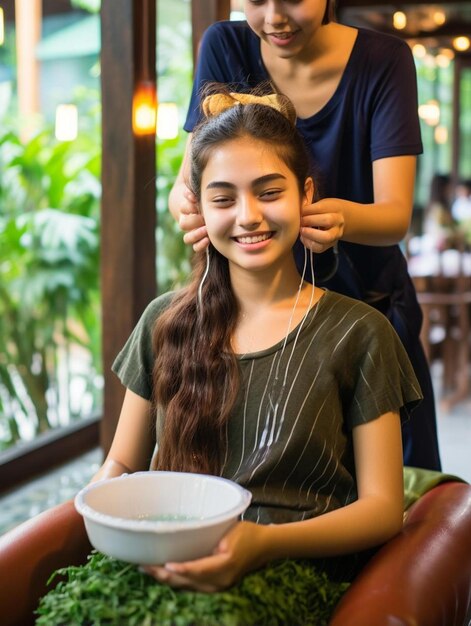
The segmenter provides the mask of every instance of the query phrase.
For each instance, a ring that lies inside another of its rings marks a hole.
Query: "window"
[[[462,179],[471,179],[471,64],[469,61],[467,66],[463,67],[460,73],[460,87],[459,91],[460,103],[460,123],[459,127],[460,143],[460,158],[458,168],[458,177]]]
[[[430,191],[430,182],[435,174],[450,174],[452,165],[451,158],[453,104],[452,106],[453,90],[453,61],[440,50],[433,54],[424,50],[424,56],[416,56],[419,103],[419,114],[421,121],[421,129],[424,152],[419,157],[416,184],[416,204],[421,207],[425,207],[429,201]]]
[[[48,3],[24,1],[4,13],[4,43],[0,47],[0,441],[0,450],[30,441],[49,430],[64,427],[101,409],[102,399],[99,276],[99,234],[100,170],[99,15],[77,7],[84,2],[63,1],[56,13],[47,11]]]

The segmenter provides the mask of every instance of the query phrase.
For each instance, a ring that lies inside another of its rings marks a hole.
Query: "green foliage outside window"
[[[436,174],[451,175],[452,171],[453,102],[453,95],[455,75],[454,60],[446,67],[438,67],[436,63],[430,63],[430,56],[428,63],[421,59],[416,60],[418,84],[419,105],[435,102],[439,105],[439,117],[437,125],[427,124],[426,120],[421,120],[422,141],[424,148],[423,154],[419,156],[415,189],[415,204],[421,215],[428,204],[430,199],[432,177]],[[460,141],[460,150],[458,168],[458,179],[471,179],[471,68],[464,68],[461,73],[458,95],[460,102],[459,133]],[[467,223],[464,228],[467,240],[471,242],[470,227]],[[440,142],[437,138],[437,126],[445,133]]]
[[[38,134],[25,142],[20,139],[17,119],[4,117],[0,137],[0,450],[90,414],[101,407],[101,320],[99,278],[101,163],[99,94],[80,88],[76,95],[81,127],[77,139],[71,142],[60,142],[54,139],[54,129],[46,123]],[[188,274],[190,251],[183,242],[182,233],[167,209],[167,196],[179,170],[187,135],[181,131],[177,138],[157,141],[158,175],[156,179],[158,220],[157,237],[157,272],[159,293],[181,285]],[[158,44],[159,102],[176,102],[182,120],[186,110],[192,81],[191,36],[189,3],[176,1],[170,6],[160,2]],[[76,0],[75,4],[90,10],[97,2]]]
[[[442,68],[427,65],[422,60],[417,60],[417,70],[419,105],[434,101],[439,102],[440,112],[439,125],[447,129],[449,140],[442,144],[437,143],[435,136],[436,126],[431,126],[421,119],[421,131],[424,150],[418,159],[417,177],[415,189],[416,195],[416,205],[423,209],[428,204],[430,195],[430,182],[435,174],[449,174],[451,169],[451,139],[453,72],[452,64],[447,68]]]
[[[74,142],[57,142],[52,128],[46,128],[26,142],[22,142],[16,132],[10,131],[0,137],[0,449],[82,415],[100,405],[100,318],[98,277],[99,245],[100,154],[96,111],[89,111],[88,119],[94,119],[95,130],[83,133]],[[82,364],[78,371],[75,366],[78,357]]]

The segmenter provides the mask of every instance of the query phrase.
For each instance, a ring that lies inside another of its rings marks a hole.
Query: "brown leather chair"
[[[403,531],[383,546],[357,577],[338,605],[329,626],[469,626],[471,617],[471,486],[465,483],[447,482],[434,487],[407,510]]]
[[[34,611],[38,605],[39,598],[46,593],[48,579],[55,570],[70,565],[79,565],[85,562],[88,554],[92,548],[88,540],[82,518],[76,511],[72,500],[68,501],[38,515],[8,532],[0,538],[0,625],[5,626],[28,626],[34,624]]]
[[[471,612],[471,485],[452,481],[436,486],[418,500],[407,512],[403,531],[381,548],[356,579],[340,602],[330,622],[330,626],[468,626]],[[90,548],[81,518],[70,501],[46,512],[21,525],[0,538],[0,623],[4,626],[28,626],[34,623],[33,612],[41,595],[45,594],[47,581],[53,570],[67,565],[84,563]]]

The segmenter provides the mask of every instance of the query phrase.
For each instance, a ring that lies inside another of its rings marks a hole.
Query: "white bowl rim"
[[[74,499],[75,509],[85,518],[99,524],[124,531],[164,533],[177,532],[185,529],[189,530],[210,527],[233,517],[237,517],[248,508],[252,498],[251,492],[233,481],[222,477],[206,474],[200,474],[188,472],[160,471],[149,470],[123,474],[112,478],[104,479],[88,484],[78,492]],[[223,513],[207,517],[202,519],[170,521],[156,520],[140,520],[125,518],[98,512],[85,502],[86,495],[106,483],[117,481],[127,477],[156,475],[155,474],[198,476],[221,482],[228,483],[235,490],[239,492],[241,498],[240,503]]]

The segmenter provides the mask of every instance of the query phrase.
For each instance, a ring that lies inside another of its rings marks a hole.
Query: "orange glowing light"
[[[455,50],[460,51],[458,52],[463,52],[469,49],[471,44],[470,40],[468,37],[464,36],[459,36],[455,38],[454,38],[452,43]]]
[[[393,25],[395,29],[401,30],[407,27],[407,17],[405,13],[401,11],[396,11],[393,16]]]
[[[157,100],[156,87],[154,83],[150,81],[143,81],[138,84],[136,88],[133,100],[133,112],[132,117],[133,131],[137,136],[155,134],[156,130],[157,114]]]

